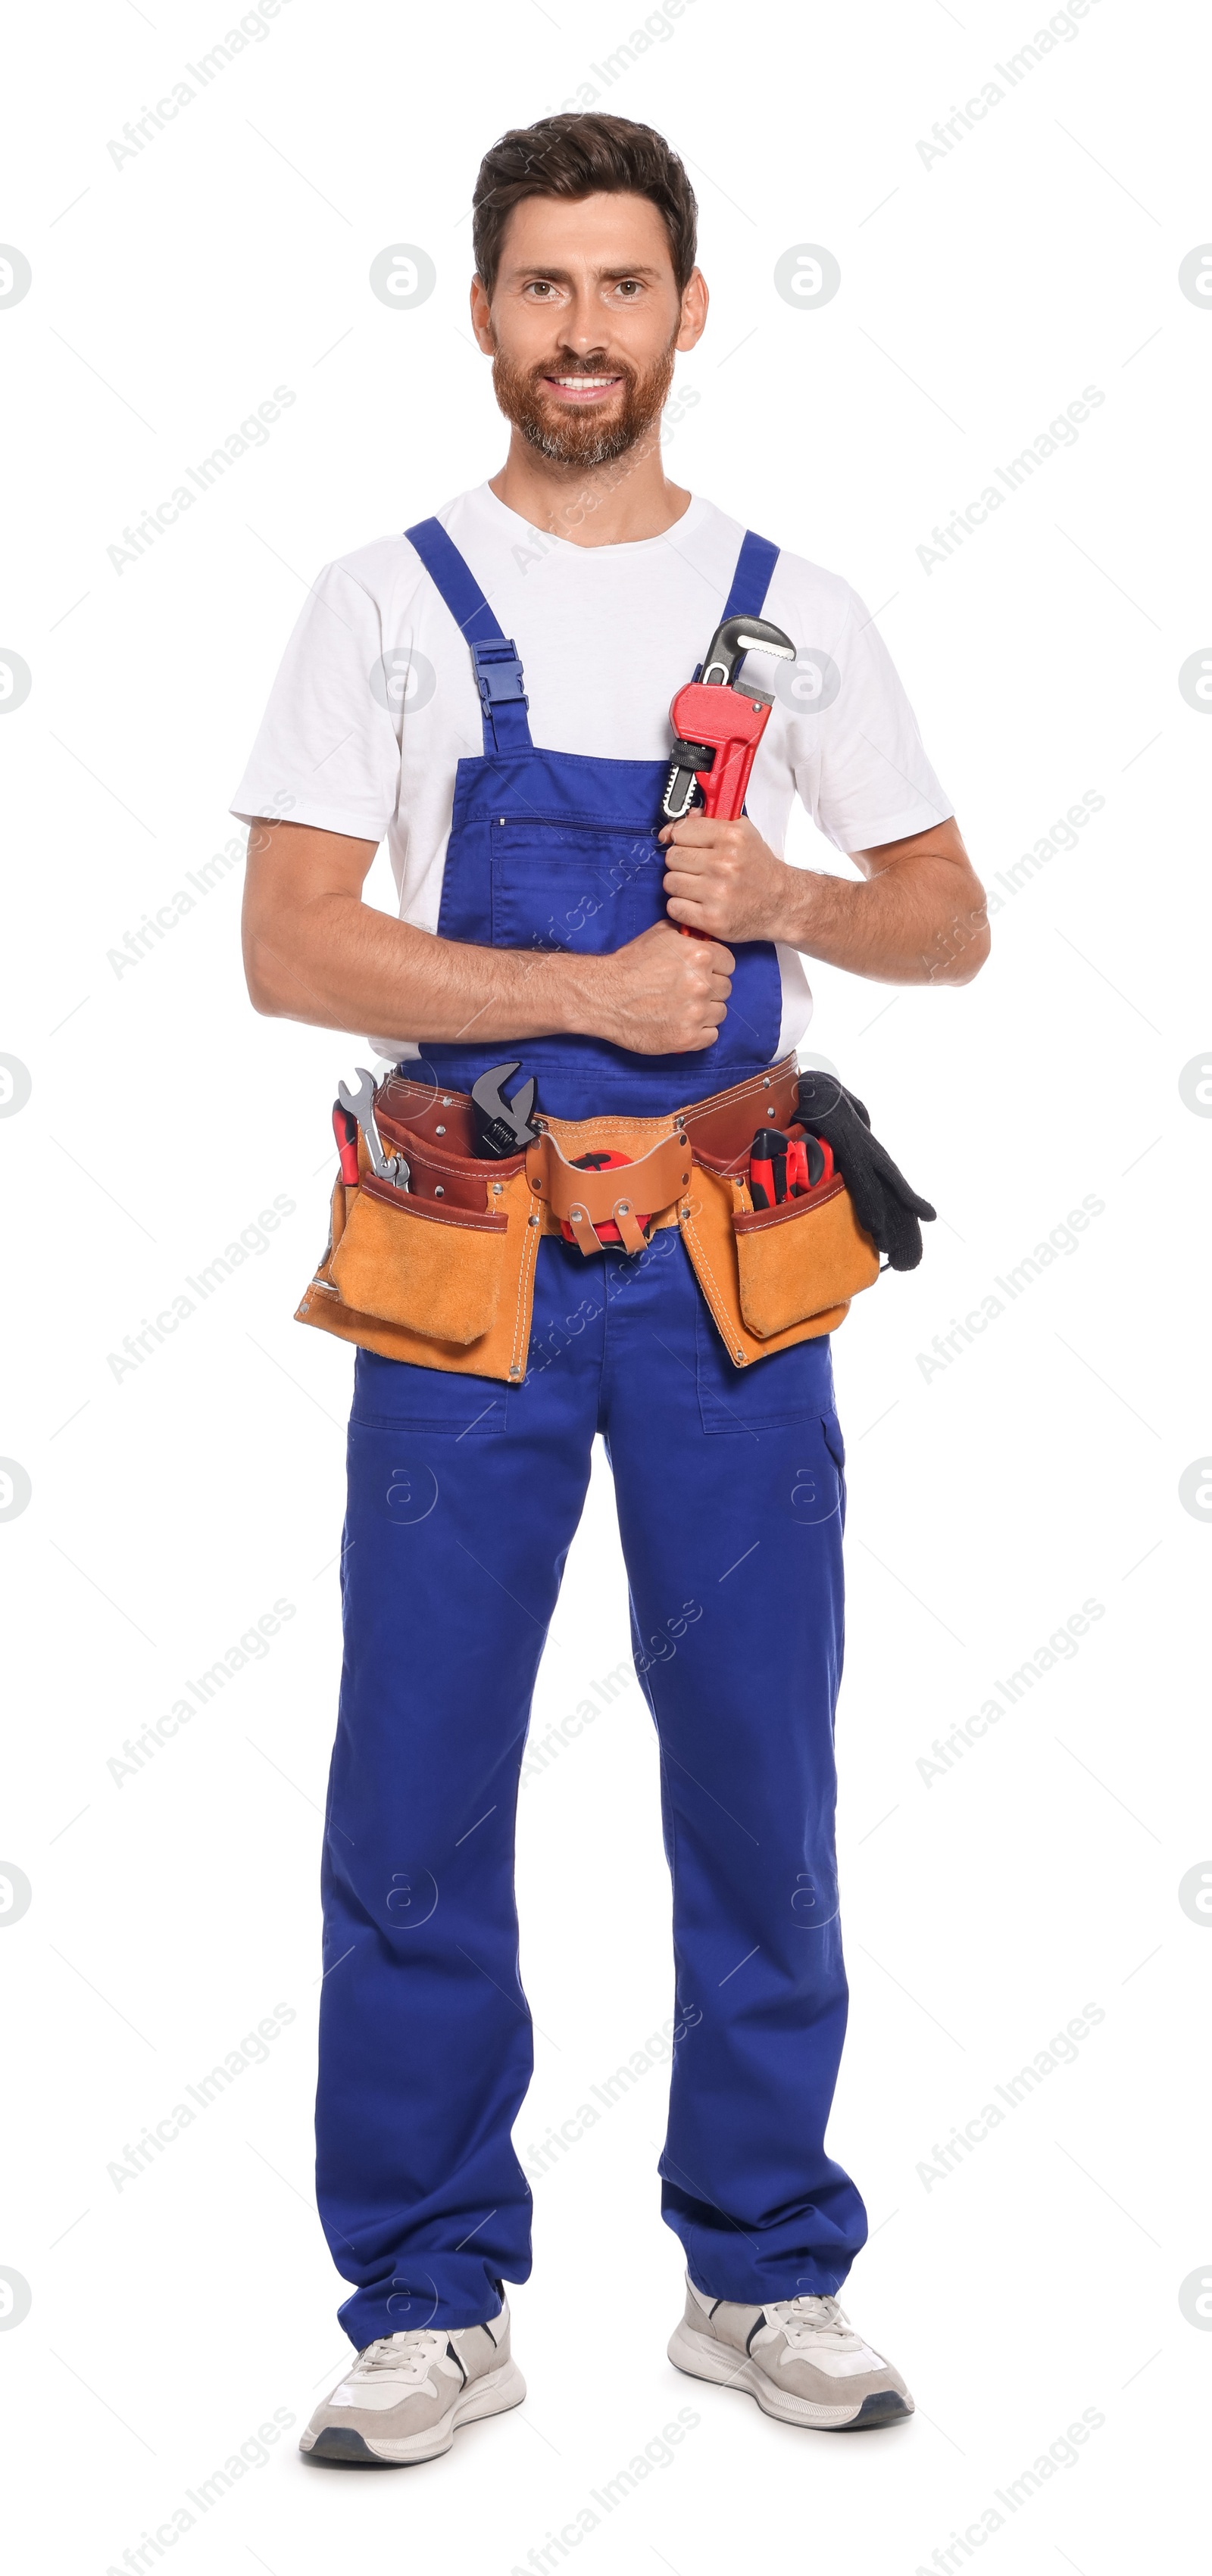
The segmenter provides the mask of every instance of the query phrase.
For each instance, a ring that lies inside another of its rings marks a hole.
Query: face
[[[653,202],[631,194],[603,193],[579,201],[541,196],[524,200],[512,211],[504,235],[491,304],[478,279],[472,283],[472,320],[481,349],[493,357],[494,388],[501,410],[532,448],[556,464],[587,467],[602,464],[627,452],[657,423],[672,380],[675,352],[694,347],[705,325],[708,292],[697,268],[679,299],[664,221]]]

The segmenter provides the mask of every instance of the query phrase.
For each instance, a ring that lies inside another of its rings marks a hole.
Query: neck
[[[690,505],[691,494],[665,477],[660,448],[659,419],[632,448],[608,463],[593,467],[559,464],[541,455],[514,428],[506,462],[489,487],[501,502],[531,524],[555,536],[588,547],[640,541],[660,535],[679,521]]]

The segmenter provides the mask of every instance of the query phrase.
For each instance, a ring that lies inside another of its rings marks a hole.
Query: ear
[[[473,331],[479,348],[484,354],[493,355],[496,350],[496,340],[491,318],[491,309],[488,296],[481,280],[477,275],[472,279],[470,291],[470,312]]]
[[[680,326],[675,345],[678,351],[688,351],[696,346],[705,329],[709,305],[709,295],[705,279],[696,265],[692,272],[682,296]]]

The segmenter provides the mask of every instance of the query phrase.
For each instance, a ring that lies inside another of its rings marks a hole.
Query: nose
[[[567,344],[583,358],[601,352],[603,347],[601,316],[592,290],[586,281],[574,288],[571,302],[565,311],[563,335]]]

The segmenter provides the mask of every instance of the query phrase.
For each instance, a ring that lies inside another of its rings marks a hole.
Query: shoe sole
[[[416,2464],[450,2451],[455,2431],[463,2425],[519,2406],[526,2396],[526,2384],[516,2364],[512,2360],[465,2387],[446,2415],[420,2433],[395,2439],[386,2437],[374,2442],[353,2427],[334,2424],[322,2427],[318,2433],[305,2432],[298,2445],[305,2459],[355,2467],[391,2467]]]
[[[912,2400],[893,2389],[869,2392],[857,2406],[827,2405],[778,2391],[764,2372],[747,2356],[732,2361],[717,2342],[696,2333],[683,2322],[676,2328],[667,2349],[670,2362],[689,2375],[751,2395],[766,2415],[804,2428],[843,2432],[870,2429],[908,2419],[914,2411]]]

